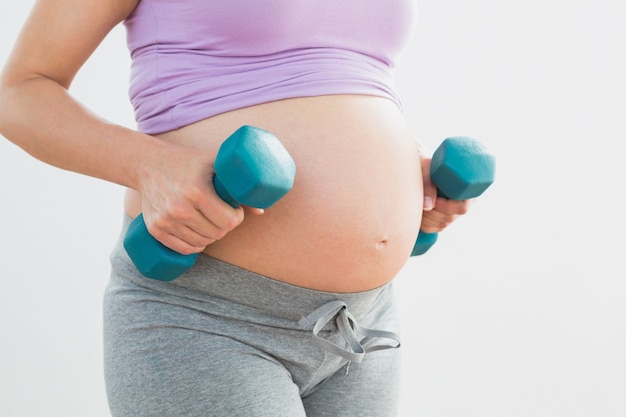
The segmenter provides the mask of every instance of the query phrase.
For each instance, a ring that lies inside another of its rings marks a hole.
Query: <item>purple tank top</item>
[[[151,134],[172,130],[220,113],[261,103],[288,98],[336,94],[362,94],[386,97],[400,103],[393,89],[391,71],[412,30],[416,13],[416,0],[140,0],[136,9],[126,20],[127,40],[132,59],[130,94],[139,130]]]

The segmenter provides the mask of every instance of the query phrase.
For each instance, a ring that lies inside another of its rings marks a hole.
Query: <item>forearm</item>
[[[9,86],[4,86],[0,91],[0,133],[30,154],[42,161],[61,168],[134,188],[138,187],[140,171],[167,145],[156,138],[107,122],[92,113],[72,98],[64,87],[54,81],[44,77],[38,77]]]

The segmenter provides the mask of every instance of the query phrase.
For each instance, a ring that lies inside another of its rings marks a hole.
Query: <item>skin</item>
[[[258,105],[212,117],[174,131],[152,136],[124,128],[97,117],[68,94],[73,77],[110,30],[133,11],[136,0],[37,0],[0,78],[0,133],[35,157],[51,165],[129,187],[124,209],[131,217],[143,212],[150,233],[169,248],[185,254],[200,252],[294,285],[335,292],[361,291],[377,287],[392,279],[406,262],[419,228],[428,233],[439,232],[469,209],[470,201],[451,201],[437,197],[428,175],[430,160],[421,154],[397,107],[387,99],[365,96],[332,96],[292,99]],[[284,199],[265,211],[252,208],[232,208],[217,196],[212,186],[213,164],[219,144],[241,124],[255,125],[273,132],[295,158],[297,169],[296,185]]]

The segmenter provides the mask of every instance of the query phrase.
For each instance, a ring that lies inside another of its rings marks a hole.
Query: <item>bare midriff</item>
[[[281,141],[295,160],[297,171],[294,187],[285,197],[260,216],[249,214],[239,226],[220,240],[208,246],[204,254],[286,283],[318,290],[336,292],[357,292],[376,288],[393,279],[407,261],[418,233],[421,218],[423,194],[419,150],[399,108],[389,99],[367,96],[335,95],[309,98],[299,98],[267,103],[218,115],[179,129],[155,136],[170,142],[202,149],[215,153],[222,142],[240,126],[251,125],[270,131]],[[126,200],[126,212],[133,217],[140,212],[140,198],[138,192],[129,189]]]

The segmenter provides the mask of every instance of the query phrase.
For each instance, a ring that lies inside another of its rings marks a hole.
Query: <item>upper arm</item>
[[[34,78],[45,77],[53,80],[68,89],[76,73],[112,28],[131,13],[139,0],[37,0],[15,44],[10,57],[5,66],[2,79],[4,84],[14,84]]]

